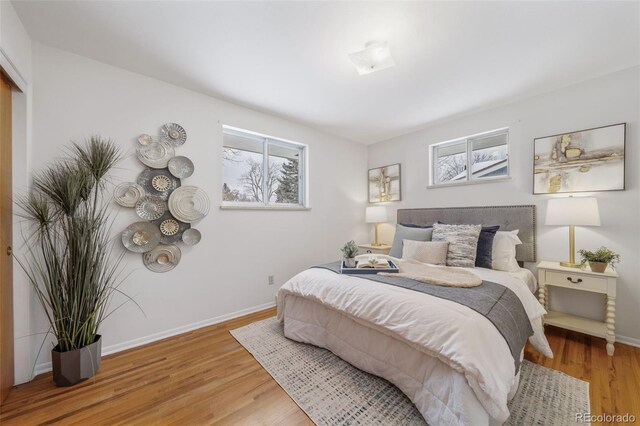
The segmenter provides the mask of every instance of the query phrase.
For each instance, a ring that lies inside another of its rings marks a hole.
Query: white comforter
[[[513,358],[504,339],[492,323],[482,315],[463,305],[426,294],[361,278],[337,274],[328,270],[313,268],[296,275],[281,288],[278,294],[278,318],[282,320],[287,295],[305,298],[341,312],[359,323],[404,341],[425,354],[437,358],[464,376],[476,396],[489,415],[501,423],[509,417],[507,405],[509,393],[514,384],[515,370]],[[504,285],[512,290],[520,299],[528,315],[535,333],[530,342],[546,356],[553,356],[544,334],[541,318],[545,311],[524,283],[519,279],[507,273],[479,268],[468,269],[483,279]]]

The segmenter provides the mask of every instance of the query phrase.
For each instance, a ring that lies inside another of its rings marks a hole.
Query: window
[[[433,145],[430,150],[430,186],[435,186],[464,183],[487,181],[492,179],[508,177],[509,173],[508,148],[508,128],[504,128]]]
[[[300,144],[282,140],[259,134],[226,126],[223,126],[223,144],[222,153],[223,171],[222,206],[257,207],[278,207],[287,208],[304,207],[306,203],[305,194],[306,180],[305,175],[307,146]]]

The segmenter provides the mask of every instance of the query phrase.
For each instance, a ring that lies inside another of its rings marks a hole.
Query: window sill
[[[311,209],[310,207],[298,206],[263,206],[253,205],[249,206],[235,205],[220,205],[220,210],[266,210],[289,211],[310,211]]]
[[[427,186],[427,189],[438,189],[442,188],[462,186],[482,184],[489,183],[509,181],[513,179],[509,176],[505,177],[487,178],[481,179],[477,179],[469,181],[465,181],[452,183],[434,184]]]

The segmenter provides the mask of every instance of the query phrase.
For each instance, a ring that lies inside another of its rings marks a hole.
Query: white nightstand
[[[391,247],[390,245],[384,245],[376,246],[369,244],[358,244],[359,250],[359,254],[381,254],[388,255],[390,251]]]
[[[606,347],[608,355],[613,357],[615,338],[615,316],[616,282],[618,275],[613,269],[609,268],[603,273],[592,272],[588,267],[584,269],[561,267],[558,262],[543,261],[538,264],[539,288],[539,300],[548,312],[544,319],[544,324],[548,324],[594,336],[605,338],[607,342]],[[602,294],[606,294],[606,316],[605,323],[577,316],[555,311],[549,311],[549,288],[553,286]]]

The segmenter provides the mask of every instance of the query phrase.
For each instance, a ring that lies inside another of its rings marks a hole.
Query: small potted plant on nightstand
[[[344,263],[347,268],[352,268],[356,267],[355,257],[358,253],[358,247],[356,243],[352,240],[345,244],[341,250],[343,254]]]
[[[593,252],[586,250],[578,250],[582,258],[582,263],[589,262],[590,269],[594,272],[603,273],[608,265],[615,266],[615,264],[619,262],[620,258],[619,254],[616,253],[603,246]]]

